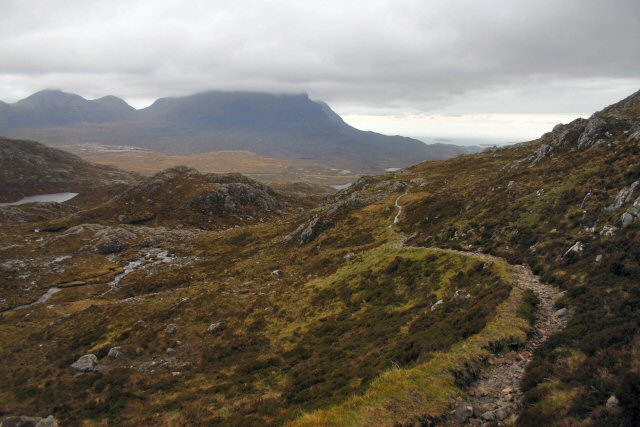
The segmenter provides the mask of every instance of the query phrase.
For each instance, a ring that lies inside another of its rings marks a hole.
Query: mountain
[[[31,141],[16,140],[0,138],[0,202],[14,202],[26,196],[63,192],[72,192],[83,193],[73,202],[104,200],[125,189],[138,180],[137,175],[111,167],[89,163],[72,154]]]
[[[468,152],[468,148],[445,144],[426,145],[415,139],[361,131],[345,123],[327,104],[310,100],[307,95],[283,95],[249,92],[230,92],[212,91],[184,97],[159,99],[146,109],[135,110],[118,98],[110,97],[89,101],[79,96],[56,91],[43,91],[13,104],[3,104],[0,108],[0,131],[8,136],[33,138],[51,144],[96,142],[105,144],[130,145],[177,154],[190,154],[226,150],[245,150],[266,156],[284,159],[308,160],[343,169],[374,172],[411,165],[423,160],[443,159]]]
[[[5,104],[3,123],[12,128],[37,128],[61,126],[70,126],[81,123],[103,123],[124,120],[133,116],[135,109],[119,98],[109,96],[94,100],[88,100],[78,95],[65,93],[57,90],[45,90],[32,95],[13,104]],[[4,109],[0,109],[1,114]]]
[[[359,178],[352,186],[319,201],[313,209],[293,209],[247,223],[225,222],[225,204],[211,203],[223,228],[205,229],[186,207],[201,188],[213,195],[229,180],[246,181],[238,176],[207,176],[181,168],[132,185],[109,201],[61,219],[70,225],[45,230],[40,223],[0,227],[0,366],[2,415],[54,416],[63,425],[180,425],[395,426],[399,425],[640,426],[640,96],[639,92],[586,118],[557,126],[537,140],[442,161],[421,163],[401,171]],[[166,223],[118,221],[117,215],[146,209],[162,214]]]

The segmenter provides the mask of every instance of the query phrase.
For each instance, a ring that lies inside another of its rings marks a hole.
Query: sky
[[[325,101],[349,123],[362,129],[417,137],[483,139],[509,142],[536,138],[555,124],[588,115],[640,89],[640,1],[636,0],[303,0],[151,0],[80,0],[0,0],[0,99],[10,103],[43,89],[59,89],[93,99],[109,94],[119,96],[137,108],[145,107],[158,97],[186,95],[207,90],[250,90],[283,93],[308,93],[310,98]]]

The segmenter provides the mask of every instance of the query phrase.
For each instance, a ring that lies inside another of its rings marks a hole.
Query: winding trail
[[[510,265],[514,269],[516,280],[515,286],[525,290],[531,290],[539,299],[533,331],[526,344],[521,348],[491,356],[488,361],[488,366],[480,372],[479,378],[468,387],[466,399],[459,401],[445,420],[437,425],[453,426],[468,425],[480,426],[497,425],[514,425],[522,405],[522,392],[520,386],[526,366],[531,362],[534,351],[552,335],[560,331],[566,326],[569,316],[566,310],[556,311],[553,304],[559,296],[559,289],[542,283],[527,265]],[[503,258],[477,252],[470,252],[430,247],[431,250],[468,256],[487,262],[501,261],[507,263]],[[399,210],[389,227],[400,239],[399,247],[407,247],[403,244],[408,238],[392,227],[399,222],[403,207],[399,202],[406,192],[396,198],[395,205]]]

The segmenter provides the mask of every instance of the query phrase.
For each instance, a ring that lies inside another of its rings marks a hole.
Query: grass
[[[401,424],[416,424],[429,419],[436,419],[444,415],[455,397],[463,395],[464,391],[456,381],[456,374],[477,366],[492,352],[488,349],[499,343],[525,342],[531,329],[531,323],[519,315],[527,304],[525,293],[520,288],[513,288],[508,298],[497,307],[495,315],[480,332],[456,344],[446,351],[433,353],[426,362],[407,369],[397,368],[388,370],[374,380],[363,395],[353,397],[344,402],[327,409],[307,413],[288,425],[295,426],[355,426],[368,425],[391,426]]]

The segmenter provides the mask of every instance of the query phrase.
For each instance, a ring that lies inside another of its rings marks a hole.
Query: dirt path
[[[522,392],[520,386],[526,365],[531,361],[533,352],[548,338],[565,327],[568,319],[566,310],[555,311],[554,303],[559,294],[557,288],[541,283],[528,267],[519,265],[514,267],[517,273],[517,287],[532,290],[539,300],[533,333],[523,348],[513,351],[492,356],[489,360],[489,366],[481,372],[480,378],[469,387],[466,401],[460,402],[452,413],[450,419],[443,425],[510,425],[514,423],[521,407]],[[473,256],[477,254],[468,254]]]
[[[446,421],[440,424],[449,426],[470,425],[480,426],[497,425],[512,425],[516,420],[521,407],[522,393],[520,386],[526,365],[531,361],[533,352],[552,335],[563,329],[566,325],[569,313],[565,310],[555,310],[554,303],[559,295],[559,290],[549,285],[541,283],[527,265],[515,265],[516,279],[516,287],[532,291],[539,299],[533,332],[524,347],[517,350],[490,356],[488,367],[481,372],[479,378],[469,386],[467,397],[459,402]],[[470,256],[485,261],[505,261],[504,259],[486,254],[438,248],[428,248],[433,250]],[[400,196],[395,201],[398,212],[389,228],[393,230],[393,225],[398,223],[403,207],[399,204]],[[402,246],[407,237],[396,231]]]

